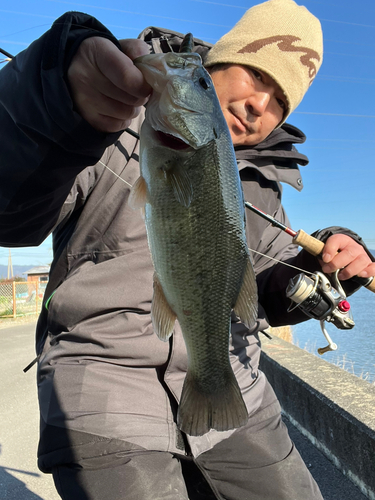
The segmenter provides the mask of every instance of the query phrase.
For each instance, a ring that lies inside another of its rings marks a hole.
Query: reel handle
[[[322,355],[326,353],[326,352],[333,351],[337,350],[337,346],[334,342],[333,344],[327,346],[323,348],[318,348],[317,350],[318,354]]]
[[[302,230],[299,230],[293,238],[293,243],[299,245],[311,254],[315,256],[319,256],[322,252],[324,248],[324,243],[321,241],[311,236]],[[375,293],[375,278],[367,278],[353,277],[353,279],[372,292]]]

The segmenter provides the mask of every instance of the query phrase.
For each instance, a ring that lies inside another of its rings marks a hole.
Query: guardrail
[[[375,500],[375,386],[277,337],[270,340],[262,340],[261,370],[266,374],[278,397],[286,417],[358,487],[367,498]]]

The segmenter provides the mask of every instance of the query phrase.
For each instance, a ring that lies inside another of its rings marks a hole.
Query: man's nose
[[[255,91],[249,98],[247,102],[247,107],[249,111],[253,114],[258,116],[262,116],[265,112],[271,99],[271,94],[267,91]]]

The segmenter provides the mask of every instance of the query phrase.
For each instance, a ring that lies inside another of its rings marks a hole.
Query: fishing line
[[[102,165],[114,175],[119,179],[130,187],[132,188],[133,186],[129,183],[126,181],[115,172],[113,170],[100,160],[99,159],[99,163]],[[125,131],[134,137],[138,140],[140,139],[140,137],[138,133],[134,131],[129,128],[125,129]]]
[[[311,275],[314,274],[310,272],[297,267],[274,258],[255,250],[249,248],[250,251],[260,255],[276,262],[292,268],[305,273]],[[100,159],[99,162],[102,165],[120,180],[131,188],[134,187],[125,180],[115,172],[103,162]],[[134,137],[139,140],[139,136],[140,135],[128,128],[125,131]],[[0,52],[9,57],[13,58],[13,56],[0,48]]]
[[[314,273],[308,271],[303,269],[284,262],[260,252],[249,248],[249,251],[253,252],[269,259],[286,266],[305,273],[306,274],[313,275]],[[131,184],[126,181],[115,172],[103,162],[100,159],[99,162],[102,165],[114,175],[119,179],[130,187],[134,187]]]
[[[269,256],[253,249],[249,248],[249,251],[253,252],[267,258],[276,262],[292,268],[305,273],[306,274],[313,275],[314,273],[303,269],[292,265]]]
[[[130,187],[132,188],[133,186],[121,177],[109,167],[106,164],[99,160],[99,163],[102,165],[114,175],[119,179]]]

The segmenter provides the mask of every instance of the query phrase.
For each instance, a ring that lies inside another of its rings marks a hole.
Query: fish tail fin
[[[177,425],[181,431],[192,436],[199,436],[207,433],[210,429],[214,429],[218,431],[224,431],[237,428],[245,425],[248,419],[248,412],[240,391],[237,381],[233,373],[229,374],[227,383],[218,390],[214,392],[206,392],[202,390],[193,375],[188,370],[185,380],[183,388],[177,416]]]
[[[256,321],[258,313],[258,308],[257,285],[254,270],[249,256],[247,263],[241,289],[234,307],[235,314],[240,317],[241,321],[250,329],[253,327]]]

